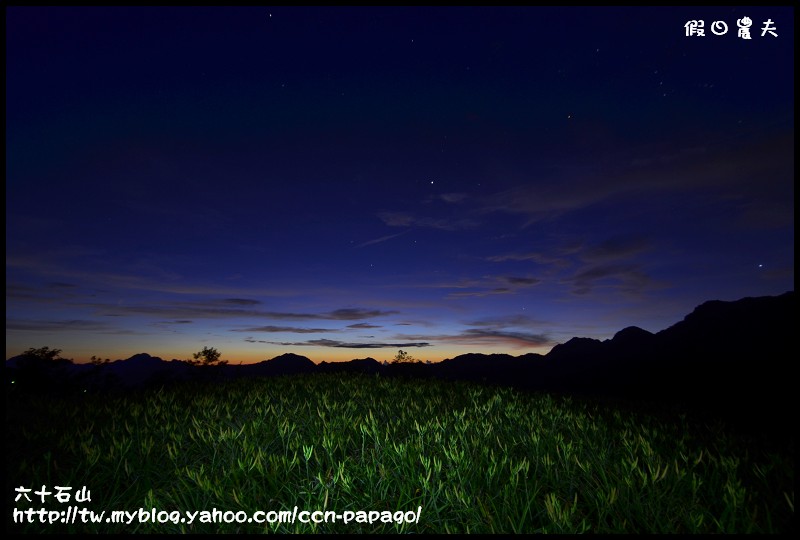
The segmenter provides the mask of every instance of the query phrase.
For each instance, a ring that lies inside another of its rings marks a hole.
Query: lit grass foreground
[[[14,487],[88,486],[92,502],[77,504],[95,511],[151,509],[186,512],[218,509],[224,511],[335,510],[422,511],[419,524],[374,523],[370,524],[207,524],[53,525],[7,526],[7,530],[31,532],[551,532],[788,532],[794,522],[794,457],[754,450],[716,428],[690,425],[684,417],[668,424],[643,414],[624,413],[578,401],[460,383],[391,379],[369,376],[316,375],[238,381],[216,385],[187,385],[118,398],[88,395],[78,401],[14,396],[7,398],[7,496],[15,496]],[[53,500],[44,506],[32,495],[33,503],[16,502],[14,508],[66,509]]]

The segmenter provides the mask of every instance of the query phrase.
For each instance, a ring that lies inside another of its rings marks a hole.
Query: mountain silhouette
[[[635,326],[631,326],[620,331],[612,338],[612,342],[620,346],[629,346],[633,347],[640,346],[646,346],[653,338],[654,334]]]
[[[291,353],[285,353],[269,360],[265,360],[259,363],[241,366],[248,375],[266,376],[279,375],[289,375],[314,372],[316,364],[308,358],[304,356]],[[237,367],[233,366],[234,370]]]
[[[321,362],[317,367],[317,371],[328,373],[354,373],[375,374],[380,373],[383,367],[381,363],[373,358],[369,357],[364,359],[354,359],[349,361],[339,362]]]
[[[176,360],[168,362],[144,352],[100,366],[63,361],[48,368],[20,355],[7,360],[6,365],[11,380],[24,380],[29,385],[38,378],[50,390],[73,383],[93,387],[111,384],[125,388],[195,379],[215,381],[247,376],[269,376],[308,373],[366,373],[393,376],[461,379],[514,386],[522,389],[631,400],[647,400],[696,407],[724,414],[746,423],[781,422],[794,391],[796,357],[795,328],[795,292],[791,291],[778,296],[704,302],[676,324],[654,334],[634,326],[627,327],[606,340],[576,337],[556,346],[546,355],[530,353],[515,357],[507,354],[465,354],[433,364],[419,362],[383,364],[372,358],[316,364],[304,356],[288,353],[254,364],[243,365],[195,366]]]

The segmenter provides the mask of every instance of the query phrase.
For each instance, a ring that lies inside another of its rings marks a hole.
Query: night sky
[[[435,361],[465,353],[543,353],[574,336],[605,339],[631,324],[655,332],[674,324],[704,301],[779,294],[794,289],[794,9],[785,7],[574,8],[160,8],[98,8],[10,7],[6,9],[6,227],[6,357],[43,345],[62,349],[62,356],[85,362],[93,355],[118,359],[142,352],[184,360],[205,346],[215,347],[232,363],[261,361],[289,351],[319,362],[371,357],[388,361],[402,348],[416,358]],[[704,19],[705,36],[686,37],[685,23]],[[737,19],[751,18],[751,40],[738,38]],[[726,22],[727,34],[712,34],[712,21]],[[769,19],[776,35],[762,30]]]

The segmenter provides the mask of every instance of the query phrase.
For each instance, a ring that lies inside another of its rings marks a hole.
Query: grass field
[[[790,453],[767,449],[726,431],[721,424],[706,425],[682,416],[655,415],[578,400],[468,384],[362,376],[312,375],[236,381],[218,384],[191,384],[121,396],[83,394],[80,398],[47,397],[7,393],[6,444],[7,496],[16,497],[15,488],[88,487],[92,502],[60,504],[51,496],[44,505],[36,495],[12,504],[12,509],[85,507],[95,511],[136,510],[257,512],[274,510],[403,511],[421,510],[419,523],[211,523],[51,524],[13,525],[11,510],[7,515],[7,532],[379,532],[678,533],[789,532],[794,524],[794,456]]]

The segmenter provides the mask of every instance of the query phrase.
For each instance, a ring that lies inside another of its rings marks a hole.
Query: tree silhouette
[[[90,360],[92,365],[97,366],[102,366],[110,363],[110,359],[108,358],[104,359],[104,360],[100,357],[95,356],[93,355]]]
[[[190,360],[189,363],[196,365],[202,365],[206,366],[215,365],[224,365],[229,362],[226,360],[220,360],[221,353],[214,348],[205,347],[200,351],[193,354],[194,360]]]
[[[60,357],[61,349],[51,349],[48,347],[37,348],[30,348],[21,355],[22,357],[19,363],[21,367],[38,369],[64,365],[73,363],[73,359],[67,359]]]
[[[51,392],[57,390],[68,390],[72,382],[68,368],[73,364],[73,360],[60,357],[61,349],[51,349],[47,347],[30,348],[21,355],[18,361],[14,376],[20,387],[38,391]]]
[[[410,354],[405,351],[399,349],[399,351],[391,363],[412,363],[416,361]]]

